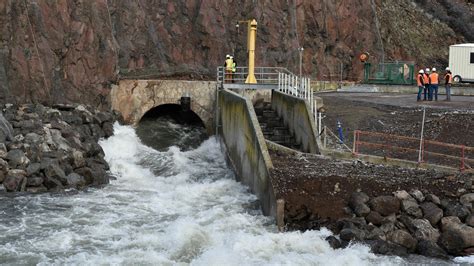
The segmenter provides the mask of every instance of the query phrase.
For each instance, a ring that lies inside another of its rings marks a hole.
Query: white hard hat
[[[233,56],[230,56],[231,59],[233,59]]]
[[[230,55],[226,55],[226,58],[230,58]]]
[[[450,68],[448,67],[447,66],[445,70],[447,71],[450,71]]]
[[[419,71],[420,74],[424,74],[424,70],[422,69],[420,70]]]
[[[428,68],[427,67],[425,71],[428,72],[431,70]]]
[[[437,69],[433,67],[432,70],[432,72],[436,72],[437,70]]]

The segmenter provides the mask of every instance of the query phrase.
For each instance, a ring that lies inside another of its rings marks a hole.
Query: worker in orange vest
[[[426,99],[426,94],[424,78],[424,71],[422,68],[419,72],[419,74],[417,76],[417,84],[419,89],[417,97],[417,101],[421,101],[421,95],[424,89],[425,91],[425,97]]]
[[[446,96],[446,101],[451,101],[451,87],[453,79],[452,72],[451,72],[449,67],[447,67],[446,70],[445,80]]]
[[[426,101],[428,96],[430,83],[429,74],[430,69],[429,68],[426,68],[425,72],[424,70],[424,99],[422,100]]]
[[[439,78],[436,68],[432,68],[432,70],[430,76],[430,94],[431,94],[428,100],[433,101],[433,95],[436,102],[438,99]]]

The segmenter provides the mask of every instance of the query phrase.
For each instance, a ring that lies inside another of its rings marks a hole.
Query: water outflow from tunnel
[[[184,149],[174,146],[157,150],[143,144],[132,127],[114,124],[114,136],[100,143],[104,150],[112,173],[117,179],[104,188],[85,191],[54,194],[11,196],[0,195],[0,264],[74,264],[78,265],[119,264],[169,265],[175,264],[212,265],[251,265],[274,264],[309,265],[385,265],[401,263],[401,259],[390,257],[379,257],[370,253],[367,247],[360,245],[353,245],[345,249],[333,250],[324,239],[330,234],[328,230],[302,232],[278,233],[273,220],[262,215],[255,203],[256,198],[246,188],[234,180],[234,174],[227,166],[217,141],[213,138],[207,139],[195,148]]]

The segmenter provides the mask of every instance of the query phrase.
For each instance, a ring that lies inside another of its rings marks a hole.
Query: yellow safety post
[[[245,83],[250,84],[255,84],[258,82],[256,81],[254,67],[255,69],[255,53],[256,41],[257,23],[255,19],[253,19],[248,25],[248,57],[248,75]]]

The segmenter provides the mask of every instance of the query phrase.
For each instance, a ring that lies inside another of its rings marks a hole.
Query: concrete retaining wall
[[[311,113],[309,103],[302,99],[291,96],[275,91],[272,92],[272,107],[284,121],[285,125],[289,128],[291,134],[295,136],[297,142],[302,144],[302,148],[304,152],[315,153],[319,152],[316,138],[317,134],[316,126],[314,121],[311,117]]]
[[[410,86],[398,85],[378,85],[362,84],[357,85],[352,85],[342,86],[337,92],[360,92],[367,93],[371,92],[378,93],[393,93],[414,94],[418,94],[418,88],[414,85]],[[464,86],[458,87],[455,86],[451,88],[451,94],[455,96],[474,96],[474,87],[468,87]],[[445,91],[444,85],[439,85],[439,94],[444,95]]]
[[[249,99],[227,90],[220,90],[218,98],[219,116],[220,125],[219,130],[219,134],[227,149],[228,158],[236,173],[239,180],[244,184],[250,187],[253,193],[257,195],[262,204],[263,214],[276,217],[276,203],[273,186],[271,180],[270,171],[273,167],[267,148],[264,137],[251,102]]]

